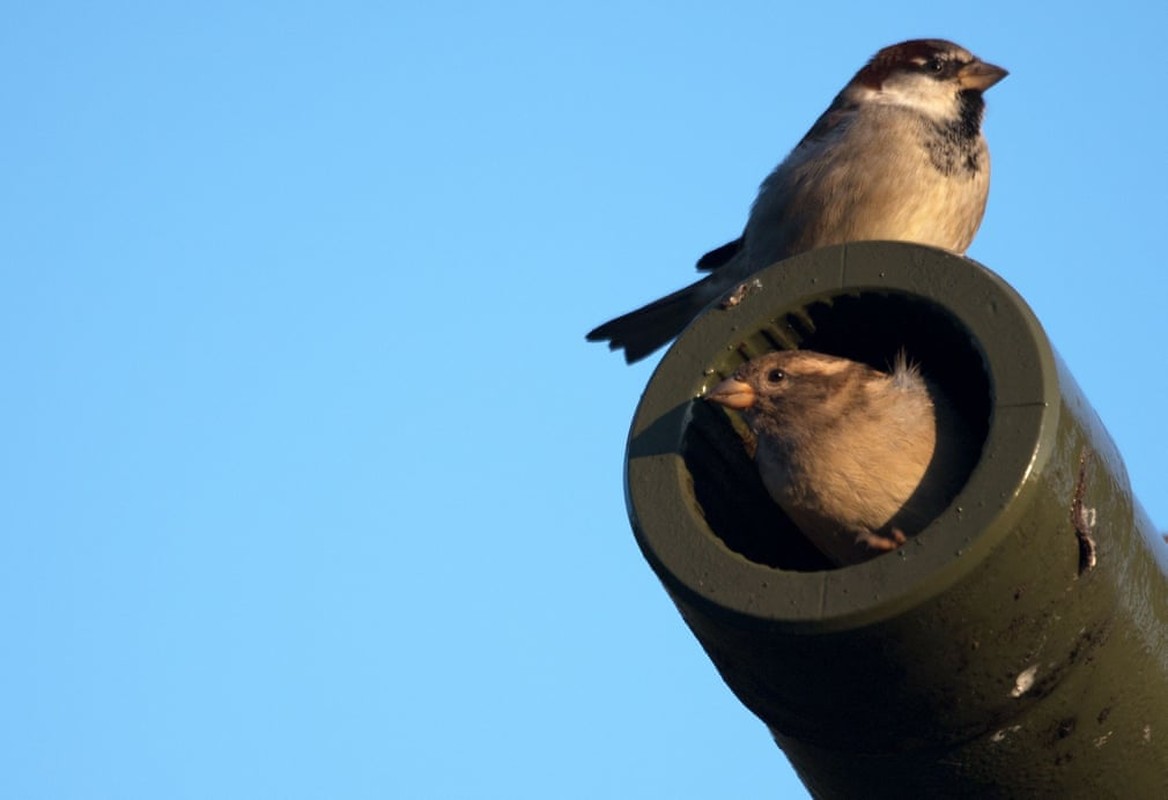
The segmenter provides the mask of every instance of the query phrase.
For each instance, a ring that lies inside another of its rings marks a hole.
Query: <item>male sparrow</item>
[[[711,274],[693,284],[595,328],[586,335],[589,341],[609,341],[611,349],[624,348],[627,363],[638,361],[672,339],[709,304],[767,266],[801,252],[828,245],[865,240],[913,241],[964,254],[981,223],[989,187],[989,153],[980,129],[985,104],[981,94],[1008,74],[1004,69],[982,61],[955,43],[938,39],[910,40],[879,51],[848,83],[794,149],[763,182],[741,237],[703,255],[696,267]]]
[[[964,482],[977,451],[972,451],[961,423],[939,393],[901,353],[888,374],[848,359],[806,351],[773,352],[749,361],[707,393],[704,398],[740,412],[757,441],[755,457],[763,483],[773,499],[815,546],[837,565],[856,564],[904,544],[907,536],[918,532],[947,507]]]

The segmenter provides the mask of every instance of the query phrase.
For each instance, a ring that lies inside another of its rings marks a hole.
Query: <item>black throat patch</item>
[[[960,108],[958,118],[948,123],[933,123],[925,137],[924,146],[934,167],[947,176],[963,173],[969,176],[982,169],[979,144],[980,126],[984,110],[984,101],[981,92],[968,90],[958,94]]]

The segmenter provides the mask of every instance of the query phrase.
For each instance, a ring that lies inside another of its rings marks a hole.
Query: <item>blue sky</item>
[[[1005,277],[1027,298],[1125,456],[1134,489],[1158,526],[1168,527],[1165,475],[1168,317],[1162,235],[1168,205],[1165,15],[1160,5],[1116,2],[1074,12],[1064,4],[947,4],[610,3],[46,3],[9,8],[0,32],[0,212],[0,633],[0,796],[13,798],[806,797],[762,725],[731,697],[639,554],[627,525],[621,479],[625,433],[656,356],[632,368],[582,335],[595,324],[690,281],[695,258],[738,234],[757,186],[864,60],[883,45],[914,36],[947,36],[1012,72],[986,96],[995,176],[987,216],[970,254]]]

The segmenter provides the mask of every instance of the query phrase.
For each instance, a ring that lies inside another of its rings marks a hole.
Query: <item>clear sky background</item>
[[[763,798],[807,796],[763,727],[727,691],[638,552],[625,516],[621,460],[632,411],[659,355],[634,367],[582,337],[593,325],[692,280],[695,258],[738,234],[758,184],[875,49],[917,35],[950,37],[1012,73],[986,96],[994,179],[987,216],[970,254],[1004,276],[1028,299],[1125,456],[1134,489],[1158,525],[1168,528],[1165,228],[1168,209],[1165,13],[1161,3],[781,3],[601,2],[61,3],[9,4],[0,34],[0,798]]]

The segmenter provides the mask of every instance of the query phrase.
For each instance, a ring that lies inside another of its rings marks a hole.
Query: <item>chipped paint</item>
[[[1016,678],[1013,689],[1010,693],[1011,697],[1016,698],[1020,697],[1032,688],[1039,668],[1039,664],[1034,664],[1021,672]]]

